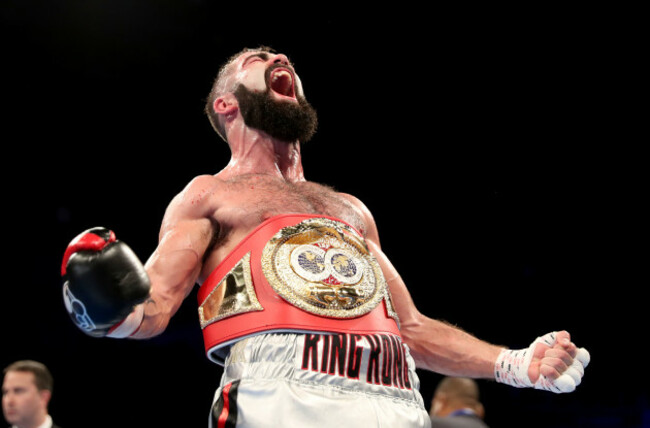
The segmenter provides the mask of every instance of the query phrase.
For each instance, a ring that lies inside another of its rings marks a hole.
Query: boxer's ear
[[[237,111],[238,107],[238,102],[236,98],[232,93],[229,93],[217,98],[214,102],[212,107],[217,114],[224,115],[229,115]]]

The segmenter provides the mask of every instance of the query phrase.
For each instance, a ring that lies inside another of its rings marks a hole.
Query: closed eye
[[[243,66],[246,66],[251,63],[259,61],[264,61],[268,60],[268,55],[265,53],[256,53],[258,54],[253,54],[246,58],[246,59],[243,64]]]

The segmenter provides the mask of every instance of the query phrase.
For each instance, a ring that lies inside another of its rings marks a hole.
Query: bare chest
[[[277,215],[292,213],[315,214],[338,218],[353,226],[363,234],[366,229],[359,211],[347,198],[329,187],[310,182],[289,183],[283,180],[267,176],[252,175],[239,177],[224,182],[223,190],[219,192],[219,207],[215,212],[215,219],[220,228],[213,251],[223,255],[260,224],[266,220]]]

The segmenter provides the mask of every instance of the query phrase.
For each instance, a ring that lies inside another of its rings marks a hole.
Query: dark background
[[[196,175],[217,172],[229,161],[228,147],[214,134],[201,111],[220,62],[243,47],[269,45],[293,59],[308,98],[319,113],[319,131],[303,151],[306,177],[358,196],[373,211],[384,249],[401,273],[422,313],[455,324],[487,341],[519,349],[550,330],[567,329],[593,356],[582,385],[572,394],[558,395],[480,381],[489,424],[494,427],[631,427],[650,426],[644,347],[647,323],[643,319],[647,275],[643,271],[640,203],[646,196],[640,150],[648,138],[631,131],[642,116],[633,103],[647,104],[636,78],[644,51],[637,48],[640,30],[635,11],[587,8],[578,10],[534,8],[504,9],[459,7],[455,10],[389,7],[356,14],[342,7],[314,5],[312,13],[298,13],[286,5],[225,10],[219,3],[205,0],[5,1],[1,5],[2,49],[2,118],[4,282],[0,296],[2,367],[17,359],[37,359],[49,365],[56,379],[50,412],[62,427],[204,426],[222,370],[204,357],[194,290],[162,336],[143,342],[91,339],[75,329],[65,313],[61,297],[60,262],[67,243],[82,230],[99,225],[111,228],[145,260],[155,247],[165,205]],[[420,371],[421,391],[428,406],[439,375]]]

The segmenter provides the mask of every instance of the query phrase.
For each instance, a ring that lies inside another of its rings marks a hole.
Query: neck
[[[30,421],[26,421],[22,424],[13,425],[12,427],[23,428],[37,428],[39,427],[47,421],[45,420],[51,420],[49,414],[43,414],[45,415],[40,415],[36,417],[32,420]]]
[[[305,181],[301,160],[300,142],[288,143],[271,138],[267,133],[243,126],[235,129],[231,128],[228,134],[228,139],[231,152],[231,160],[222,173],[226,175],[260,174],[273,175],[291,182]]]

